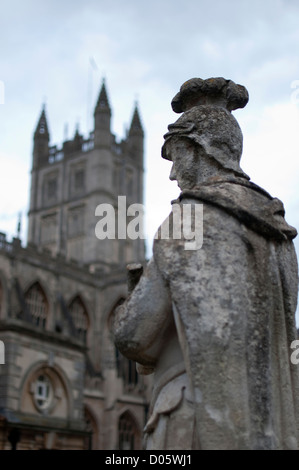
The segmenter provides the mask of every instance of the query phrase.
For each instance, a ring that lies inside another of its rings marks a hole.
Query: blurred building
[[[126,267],[127,262],[145,262],[144,239],[133,240],[124,235],[118,197],[123,195],[122,204],[143,203],[143,145],[144,135],[137,106],[134,112],[130,128],[125,139],[119,143],[110,131],[111,110],[104,81],[94,112],[94,130],[88,139],[84,139],[77,129],[73,139],[65,141],[60,149],[51,145],[46,113],[43,108],[34,135],[33,159],[27,247],[23,247],[19,237],[8,243],[4,234],[0,234],[0,339],[5,347],[5,364],[0,365],[0,449],[140,449],[150,387],[143,376],[137,376],[135,364],[121,356],[115,349],[110,332],[113,309],[127,296]],[[99,204],[108,204],[114,208],[116,217],[115,239],[98,239],[95,234],[95,226],[100,219],[94,213]],[[124,220],[129,223],[133,215]]]

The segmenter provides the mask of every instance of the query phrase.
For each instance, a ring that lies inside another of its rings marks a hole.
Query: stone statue
[[[173,111],[184,114],[168,128],[161,156],[173,162],[170,178],[176,179],[182,191],[169,216],[158,230],[153,247],[153,256],[142,275],[139,266],[129,266],[130,292],[126,301],[116,310],[113,329],[116,345],[125,356],[137,362],[140,373],[153,373],[153,389],[148,421],[145,428],[145,448],[149,450],[230,449],[299,449],[299,366],[291,363],[291,343],[297,336],[294,317],[297,303],[298,279],[297,260],[292,240],[298,232],[285,222],[283,204],[251,181],[239,166],[242,149],[242,132],[231,111],[245,106],[248,100],[247,89],[223,78],[195,79],[185,82],[172,102]],[[199,227],[196,208],[202,207],[202,244],[192,249],[186,245],[187,239],[183,232],[184,211],[189,206],[189,224]]]

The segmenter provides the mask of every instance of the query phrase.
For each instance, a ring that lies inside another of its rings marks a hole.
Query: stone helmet
[[[248,101],[248,93],[245,87],[223,78],[212,78],[205,80],[194,78],[184,83],[179,92],[172,100],[172,107],[175,112],[184,114],[174,123],[168,126],[168,133],[164,135],[165,142],[162,148],[162,157],[167,159],[165,148],[169,140],[175,136],[190,139],[196,145],[201,147],[207,156],[217,161],[220,166],[240,176],[250,179],[242,170],[239,165],[242,153],[243,137],[239,124],[230,112],[235,109],[244,107]]]

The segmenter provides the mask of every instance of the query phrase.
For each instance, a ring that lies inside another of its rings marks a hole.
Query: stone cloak
[[[298,265],[292,240],[297,232],[285,222],[283,204],[252,183],[238,177],[222,181],[217,180],[190,191],[183,191],[177,203],[183,208],[184,204],[203,204],[203,246],[197,250],[185,250],[185,239],[159,238],[159,229],[154,243],[153,256],[139,282],[124,304],[117,309],[114,328],[116,344],[123,354],[145,366],[153,366],[161,360],[168,330],[176,328],[196,411],[196,443],[192,447],[198,449],[299,449],[299,366],[291,363],[291,343],[297,336],[295,321],[298,286]],[[173,211],[164,223],[172,227]]]
[[[298,267],[292,239],[296,236],[296,231],[285,222],[283,204],[252,183],[236,178],[236,180],[204,185],[196,190],[183,192],[179,199],[180,204],[203,204],[203,247],[196,251],[184,250],[184,240],[170,240],[157,239],[154,244],[154,259],[163,278],[168,286],[173,304],[179,338],[196,405],[196,421],[198,440],[197,449],[298,449],[299,426],[298,413],[299,383],[298,366],[290,363],[291,343],[297,336],[294,318],[296,308],[298,287]]]

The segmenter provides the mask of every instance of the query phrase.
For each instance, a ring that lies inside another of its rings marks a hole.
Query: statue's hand
[[[127,264],[127,275],[128,293],[130,294],[134,289],[138,283],[143,272],[143,266],[137,263]]]

